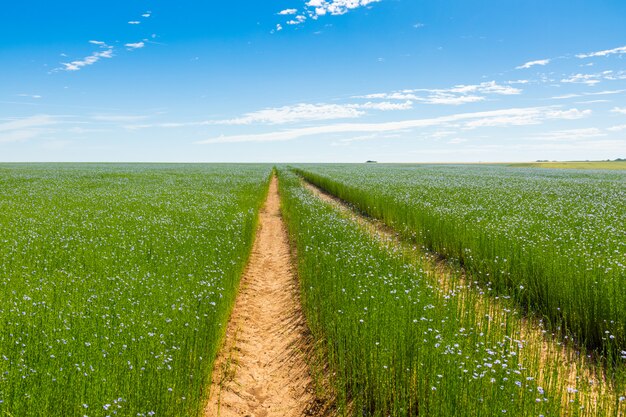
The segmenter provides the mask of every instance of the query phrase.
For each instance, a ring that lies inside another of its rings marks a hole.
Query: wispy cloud
[[[537,111],[542,108],[530,108],[528,109],[521,109],[517,112],[505,112],[501,114],[487,115],[468,122],[463,126],[467,129],[472,129],[488,127],[522,126],[539,124],[545,120],[553,119],[566,120],[572,120],[586,117],[592,114],[592,110],[583,110],[573,109],[563,110],[544,108],[543,110]]]
[[[144,48],[145,44],[143,41],[139,41],[141,42],[131,43],[129,43],[125,44],[125,48],[126,46],[128,50],[132,50]]]
[[[103,122],[131,122],[144,120],[150,117],[149,116],[137,115],[131,115],[109,114],[98,114],[91,116],[92,120]]]
[[[301,128],[258,134],[248,134],[225,136],[224,135],[197,142],[199,144],[226,143],[287,141],[303,137],[323,134],[354,133],[374,133],[389,132],[429,127],[446,126],[453,124],[459,125],[466,129],[474,129],[479,127],[512,126],[539,124],[546,120],[564,119],[569,120],[588,116],[592,111],[573,109],[562,110],[554,107],[533,107],[529,108],[514,108],[483,112],[465,113],[426,119],[415,119],[402,121],[381,123],[344,123]]]
[[[83,68],[94,64],[102,59],[109,59],[113,57],[114,46],[107,45],[107,42],[96,40],[88,40],[89,43],[100,47],[102,51],[97,51],[82,59],[79,59],[71,62],[63,63],[61,68],[56,68],[53,72],[61,70],[64,71],[78,71]],[[148,40],[143,38],[143,41],[125,43],[124,46],[130,51],[143,48]],[[141,14],[142,18],[146,19],[152,17],[152,11],[149,10]],[[139,25],[143,22],[140,20],[132,20],[127,22],[130,25]],[[152,39],[156,38],[156,34],[152,34]],[[61,54],[61,56],[66,57],[66,54]]]
[[[285,9],[279,12],[278,11],[278,15],[294,15],[299,11],[296,9],[290,8],[292,9]]]
[[[0,143],[23,141],[38,136],[44,132],[45,128],[58,123],[58,119],[55,117],[47,115],[36,115],[30,117],[19,119],[11,120],[0,124]]]
[[[626,130],[626,124],[622,124],[624,125],[617,125],[607,128],[607,131],[614,132],[619,132],[625,130]]]
[[[626,116],[626,108],[614,107],[611,111],[611,112],[621,114],[625,114]]]
[[[611,95],[620,94],[626,91],[626,90],[622,89],[620,90],[609,90],[594,92],[575,93],[562,95],[551,97],[551,99],[556,99],[560,100],[565,99],[575,98],[591,96],[598,96]]]
[[[598,84],[603,81],[611,81],[622,80],[626,79],[626,71],[619,71],[607,70],[602,72],[598,73],[583,74],[583,73],[574,74],[562,79],[561,82],[565,83],[584,84],[592,86]]]
[[[534,66],[544,66],[550,63],[552,59],[541,59],[543,60],[538,60],[526,62],[526,63],[515,68],[518,69],[526,69],[530,68]]]
[[[623,47],[619,47],[611,49],[604,50],[588,53],[577,54],[576,57],[581,59],[593,57],[603,57],[617,54],[621,55],[622,54],[626,54],[626,46],[621,46]]]
[[[87,66],[93,65],[94,64],[102,59],[109,59],[113,57],[113,52],[114,48],[110,46],[103,42],[97,41],[89,41],[89,43],[97,45],[103,50],[97,51],[86,57],[82,59],[77,60],[67,63],[61,63],[62,67],[57,70],[70,71],[78,71]]]
[[[277,108],[270,108],[248,113],[241,117],[227,120],[215,121],[214,124],[242,125],[246,125],[255,123],[280,124],[308,121],[315,121],[348,118],[357,118],[364,114],[364,112],[355,107],[337,104],[308,104],[303,103],[293,106],[285,106]]]
[[[236,118],[183,123],[169,123],[134,125],[126,126],[130,129],[158,128],[176,128],[196,126],[235,125],[249,125],[258,124],[275,125],[332,120],[359,118],[367,114],[367,110],[384,111],[399,111],[411,109],[413,105],[412,101],[396,102],[383,101],[383,102],[350,103],[346,104],[317,104],[301,103],[294,105],[263,109],[245,114]]]
[[[41,95],[35,94],[19,94],[16,96],[20,97],[36,99],[41,99],[42,97]]]
[[[413,108],[413,102],[409,100],[401,103],[387,102],[389,101],[379,102],[369,102],[362,104],[354,104],[348,105],[355,108],[362,109],[370,109],[384,111],[409,110]]]
[[[580,129],[575,129],[561,130],[548,132],[544,134],[530,138],[530,140],[553,141],[580,140],[598,137],[608,136],[606,135],[608,134],[601,129],[597,128],[582,128]]]
[[[470,85],[459,85],[446,89],[412,89],[404,90],[388,93],[378,93],[355,97],[357,98],[393,100],[411,100],[426,104],[453,105],[458,105],[483,101],[490,95],[517,95],[522,93],[521,89],[506,85],[499,84],[494,81],[489,81],[478,84]]]

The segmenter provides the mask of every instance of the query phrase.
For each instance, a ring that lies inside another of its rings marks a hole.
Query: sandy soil
[[[260,213],[260,225],[248,266],[242,280],[240,290],[227,331],[225,345],[218,357],[214,373],[214,381],[205,413],[207,417],[224,417],[237,416],[264,417],[279,416],[283,417],[315,415],[316,403],[313,382],[306,361],[310,342],[300,303],[299,287],[291,262],[288,238],[280,212],[280,204],[276,177],[272,177],[268,198]]]

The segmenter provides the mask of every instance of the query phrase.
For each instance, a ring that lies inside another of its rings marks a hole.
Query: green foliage
[[[250,250],[260,205],[265,195],[270,168],[261,166],[203,165],[0,165],[0,366],[0,416],[199,416],[209,384],[213,363],[238,286],[239,279]]]
[[[401,256],[383,248],[378,240],[302,187],[298,177],[286,170],[280,170],[279,175],[283,211],[291,238],[296,246],[304,309],[311,329],[316,339],[322,341],[330,366],[329,372],[341,412],[347,415],[364,416],[493,416],[506,414],[517,416],[562,415],[561,392],[566,391],[567,380],[550,377],[558,364],[542,361],[541,351],[523,354],[526,344],[520,337],[520,321],[516,312],[508,309],[501,310],[498,317],[477,313],[478,291],[473,291],[461,297],[456,290],[444,291],[433,286],[420,265],[407,264]],[[579,405],[574,395],[568,415],[578,415]],[[547,367],[543,387],[537,380],[543,366]]]
[[[589,172],[469,166],[367,166],[363,165],[335,166],[306,166],[298,171],[305,178],[341,198],[350,202],[365,213],[380,219],[431,250],[459,260],[471,274],[496,292],[511,295],[523,306],[540,313],[554,329],[561,329],[573,336],[582,344],[599,349],[619,361],[626,344],[626,174],[622,172]]]

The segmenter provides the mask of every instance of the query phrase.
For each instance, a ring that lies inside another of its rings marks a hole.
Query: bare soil
[[[315,397],[313,380],[307,363],[307,354],[310,350],[310,340],[300,303],[299,286],[291,260],[288,236],[281,216],[277,180],[275,175],[271,181],[267,200],[259,215],[259,229],[254,243],[250,260],[241,282],[241,286],[227,330],[225,343],[216,362],[210,396],[205,412],[206,417],[225,417],[238,416],[261,417],[290,417],[318,414],[319,404]]]

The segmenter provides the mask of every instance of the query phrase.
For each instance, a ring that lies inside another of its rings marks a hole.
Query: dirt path
[[[218,357],[214,373],[214,381],[205,413],[206,417],[228,417],[233,416],[266,417],[276,416],[285,417],[313,415],[316,403],[313,391],[313,382],[304,356],[308,350],[307,329],[301,308],[298,283],[291,264],[288,238],[280,212],[280,204],[276,177],[272,177],[267,200],[260,213],[259,220],[260,224],[248,266],[242,279],[240,291],[228,326],[225,345]]]

